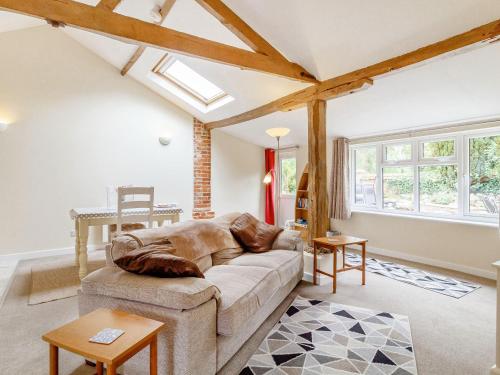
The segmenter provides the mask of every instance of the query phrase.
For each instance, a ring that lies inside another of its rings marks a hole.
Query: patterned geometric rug
[[[388,277],[395,280],[403,282],[423,288],[439,293],[456,298],[460,298],[480,288],[480,285],[465,281],[459,280],[413,268],[408,267],[390,262],[383,261],[372,258],[367,258],[366,263],[366,270],[373,273]],[[357,265],[361,264],[361,256],[357,254],[346,253],[346,262],[353,265]]]
[[[310,300],[298,296],[268,335],[240,373],[240,375],[316,375],[325,374],[408,375],[416,375],[417,371],[408,317],[385,312],[381,312],[317,300]]]

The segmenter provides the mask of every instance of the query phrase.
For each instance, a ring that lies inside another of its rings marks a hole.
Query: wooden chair
[[[124,232],[130,232],[141,229],[145,229],[146,227],[143,223],[147,222],[147,228],[152,228],[154,207],[154,187],[118,187],[117,191],[118,195],[117,214],[117,224],[110,226],[110,239],[120,235]],[[130,200],[129,197],[135,195],[147,196],[148,200]],[[132,209],[147,209],[149,213],[133,213]]]

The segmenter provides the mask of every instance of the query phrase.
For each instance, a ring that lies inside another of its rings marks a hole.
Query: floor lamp
[[[281,167],[279,158],[280,148],[280,138],[286,136],[291,130],[287,128],[271,128],[266,130],[266,133],[277,140],[277,152],[278,158],[277,162],[278,166],[275,180],[276,184],[275,189],[276,215],[276,225],[279,226],[279,211],[280,205],[279,198],[280,194],[279,191],[280,187],[278,183],[281,178],[280,169]],[[272,174],[271,176],[272,171],[269,171],[264,178],[263,183],[267,184],[271,183],[272,179]]]

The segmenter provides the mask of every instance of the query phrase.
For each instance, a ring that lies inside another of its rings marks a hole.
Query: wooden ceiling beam
[[[238,67],[277,75],[305,82],[317,83],[318,81],[298,65],[277,60],[267,56],[198,37],[112,12],[102,7],[94,7],[71,0],[0,0],[0,9],[15,12],[48,20],[53,22],[87,30],[125,42],[147,47],[151,47]]]
[[[218,128],[232,125],[251,120],[282,110],[286,103],[291,103],[287,109],[293,109],[303,106],[314,97],[321,100],[328,100],[339,96],[339,92],[350,93],[349,86],[352,85],[356,86],[365,79],[370,81],[363,83],[363,87],[372,83],[373,79],[438,57],[452,53],[457,53],[465,49],[472,48],[499,40],[500,34],[500,19],[466,32],[416,50],[346,74],[323,81],[318,85],[301,90],[239,115],[224,119],[206,123],[207,128]]]
[[[110,11],[112,11],[120,4],[121,0],[100,0],[100,1],[96,6],[107,10]]]
[[[324,100],[347,95],[369,88],[373,83],[372,79],[363,79],[343,85],[337,86],[318,94],[317,86],[313,86],[281,98],[262,106],[244,113],[221,120],[206,123],[206,127],[210,129],[225,127],[252,120],[279,111],[289,111],[306,106],[308,102],[316,100]]]
[[[226,5],[220,0],[196,0],[202,7],[216,18],[229,30],[255,52],[259,53],[290,64],[293,64],[269,43]],[[306,73],[311,77],[315,77],[309,73],[302,67],[300,65],[294,64]]]
[[[125,76],[131,68],[132,68],[142,55],[147,48],[143,46],[139,46],[129,60],[124,66],[121,71],[121,76]],[[160,21],[156,24],[160,25],[164,22],[166,18],[173,6],[176,0],[166,0],[160,10],[161,17]]]
[[[216,18],[229,30],[254,51],[281,60],[288,61],[285,57],[270,44],[227,6],[220,0],[197,0],[195,1]]]

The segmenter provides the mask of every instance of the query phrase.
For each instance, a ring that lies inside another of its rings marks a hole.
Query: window
[[[208,112],[229,102],[235,100],[216,85],[204,77],[182,62],[172,57],[165,55],[153,70],[152,79],[166,89],[183,100],[204,112]]]
[[[402,144],[388,145],[384,146],[384,160],[387,162],[395,162],[410,161],[412,158],[412,151],[411,144]]]
[[[444,159],[453,157],[455,154],[455,140],[444,140],[440,141],[421,142],[421,149],[422,159]]]
[[[414,211],[413,191],[414,187],[413,167],[387,167],[383,169],[383,196],[384,208],[389,209],[394,209],[406,211]]]
[[[500,205],[500,135],[494,136],[469,138],[469,211],[474,214],[485,215],[498,214],[498,208]]]
[[[436,136],[411,138],[397,141],[379,142],[351,146],[351,198],[354,210],[365,209],[414,215],[494,222],[498,221],[500,202],[500,130],[492,130],[487,133],[480,133],[480,129]]]
[[[281,195],[296,195],[296,158],[289,156],[285,156],[280,158],[280,168],[281,174],[280,178],[281,186]]]
[[[430,166],[419,166],[419,194],[420,212],[438,214],[457,214],[458,204],[458,195],[457,186],[458,180],[457,165],[444,165],[436,166],[432,165]]]
[[[354,154],[355,186],[355,203],[358,204],[368,206],[376,206],[376,196],[375,187],[377,174],[376,173],[376,147],[364,147],[355,150]]]

